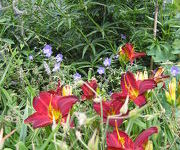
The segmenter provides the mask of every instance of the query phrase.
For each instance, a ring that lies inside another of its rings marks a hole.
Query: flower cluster
[[[107,58],[109,57],[105,58],[104,63],[103,61],[104,66],[106,66],[104,67],[100,66],[97,71],[100,75],[104,74],[105,72],[105,67],[108,67],[110,67],[111,63],[111,58]]]
[[[118,129],[123,122],[123,117],[129,116],[128,104],[131,100],[136,105],[140,107],[146,104],[146,95],[147,91],[154,89],[157,85],[156,78],[149,78],[144,76],[140,71],[136,75],[136,79],[133,73],[128,71],[122,75],[121,80],[121,92],[113,93],[111,96],[111,100],[103,100],[97,93],[99,88],[96,79],[92,79],[90,82],[85,82],[81,87],[83,93],[81,97],[82,101],[87,100],[91,100],[93,103],[93,108],[98,115],[103,115],[103,123],[107,123],[114,128],[114,132],[108,132],[106,138],[108,150],[116,149],[120,149],[124,150],[129,149],[135,150],[136,149],[144,149],[148,142],[148,137],[152,135],[153,133],[157,133],[158,131],[157,127],[152,127],[144,131],[138,136],[134,142],[132,140],[125,132]],[[23,122],[27,123],[31,123],[33,126],[33,128],[37,128],[47,126],[59,122],[63,125],[67,121],[67,117],[70,111],[74,104],[78,101],[78,97],[72,94],[72,87],[68,85],[62,86],[59,81],[58,84],[57,89],[48,91],[40,92],[38,96],[33,99],[33,106],[36,111]],[[83,123],[88,121],[84,113],[76,112],[75,115],[79,120],[79,126],[83,125]],[[72,77],[76,80],[82,77],[77,73]],[[69,126],[75,126],[72,121]],[[99,97],[100,101],[94,101]],[[82,119],[80,119],[81,115]]]
[[[157,85],[156,81],[152,78],[148,79],[148,77],[147,72],[144,72],[144,75],[140,72],[137,73],[135,78],[133,73],[129,71],[123,74],[122,73],[121,82],[121,87],[122,91],[121,92],[113,93],[111,96],[111,100],[105,100],[107,101],[101,100],[98,104],[95,100],[97,95],[96,96],[96,91],[98,87],[96,80],[92,80],[91,82],[86,82],[86,84],[83,84],[82,88],[83,94],[82,99],[85,100],[94,99],[93,109],[101,116],[103,113],[103,123],[107,123],[108,120],[109,125],[115,128],[115,129],[112,133],[108,132],[106,141],[107,141],[108,150],[116,149],[120,149],[124,150],[129,149],[135,150],[136,149],[145,149],[145,148],[147,144],[148,137],[152,135],[153,133],[157,133],[158,131],[157,127],[152,127],[142,132],[137,138],[134,143],[132,140],[125,132],[118,129],[123,122],[123,117],[128,116],[129,112],[128,109],[128,105],[129,99],[135,103],[135,105],[139,106],[140,107],[146,104],[146,96],[147,91],[154,89]],[[102,106],[102,111],[101,109]]]
[[[54,63],[54,68],[51,70],[54,72],[58,71],[60,69],[60,65],[63,60],[63,56],[60,52],[59,54],[57,54],[55,58],[56,60],[55,65]],[[52,53],[52,49],[51,45],[46,44],[43,49],[43,53],[45,54],[45,57],[50,58],[53,52]],[[29,59],[32,60],[33,58],[34,57],[30,57],[29,55]],[[44,68],[47,70],[47,67]]]

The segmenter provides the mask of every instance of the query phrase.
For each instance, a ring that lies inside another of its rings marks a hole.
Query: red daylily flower
[[[107,147],[108,145],[107,149],[110,150],[145,150],[144,145],[147,141],[149,136],[150,136],[155,133],[158,133],[158,131],[157,127],[153,127],[149,128],[144,131],[138,136],[134,142],[132,140],[126,133],[117,129],[117,127],[116,126],[116,130],[115,130],[111,133],[107,133],[106,142],[107,140]]]
[[[81,87],[82,91],[83,91],[82,100],[87,100],[88,99],[89,100],[95,98],[95,93],[85,84],[84,83]],[[90,81],[92,82],[85,82],[95,91],[96,91],[98,86],[97,83],[97,81],[95,80]]]
[[[162,74],[164,73],[164,68],[162,67],[161,67],[157,68],[157,69],[153,71],[153,74],[151,78],[153,78],[156,83],[164,82],[165,78],[166,79],[170,77],[167,75]]]
[[[108,116],[116,115],[120,114],[120,110],[123,105],[123,102],[121,102],[116,100],[113,100],[109,101],[105,101],[107,102],[103,101],[102,103],[103,109],[103,121],[106,123]],[[115,126],[115,122],[117,122],[117,126],[120,126],[122,124],[123,120],[124,119],[109,119],[109,125],[114,126]],[[95,111],[100,115],[101,115],[101,110],[100,103],[94,103],[93,108],[94,106]]]
[[[143,52],[139,53],[134,51],[134,48],[132,44],[131,43],[127,43],[121,48],[120,52],[120,56],[123,56],[125,60],[126,61],[130,61],[131,63],[132,64],[134,60],[134,59],[145,56],[146,54]]]
[[[65,123],[70,110],[74,104],[78,101],[78,98],[75,96],[62,96],[54,95],[48,92],[40,92],[39,96],[34,98],[33,101],[33,106],[36,111],[36,112],[31,115],[26,119],[23,121],[26,123],[31,123],[33,126],[33,128],[37,128],[47,126],[53,123],[53,118],[57,123],[60,119],[61,123]]]
[[[136,80],[133,74],[134,73],[132,73],[128,71],[128,72],[122,75],[121,80],[121,84],[122,92],[120,93],[116,93],[112,96],[115,97],[129,95],[130,99],[138,106],[141,106],[145,104],[146,102],[145,92],[156,87],[157,86],[156,82],[152,79],[140,80]]]

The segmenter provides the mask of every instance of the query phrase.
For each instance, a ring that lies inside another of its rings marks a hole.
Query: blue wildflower
[[[63,55],[62,54],[58,54],[56,57],[56,61],[59,62],[61,62],[63,59]]]
[[[103,63],[105,67],[106,65],[106,67],[111,65],[111,59],[109,58],[105,58],[104,62]]]
[[[105,68],[103,67],[99,67],[97,71],[100,75],[105,73]]]
[[[54,67],[52,71],[55,72],[59,70],[60,68],[60,63],[55,63]]]
[[[121,33],[121,38],[124,40],[126,40],[126,35],[122,34]]]
[[[33,55],[29,55],[29,60],[32,61],[33,59]]]
[[[172,66],[171,69],[171,73],[174,77],[175,76],[180,73],[180,71],[178,67],[176,66]]]
[[[49,58],[50,56],[51,58],[52,52],[52,47],[51,46],[47,44],[48,45],[45,45],[44,49],[43,47],[43,52],[45,55],[45,56]]]
[[[76,81],[81,79],[81,75],[79,73],[75,73],[73,76],[74,80]]]

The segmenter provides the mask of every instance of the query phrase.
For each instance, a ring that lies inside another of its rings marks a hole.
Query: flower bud
[[[144,74],[144,79],[148,79],[148,73],[145,69]]]
[[[89,150],[98,150],[98,145],[99,137],[96,135],[97,131],[96,129],[95,131],[88,143],[88,146]]]
[[[68,85],[65,85],[62,90],[62,96],[67,96],[72,95],[72,86]]]
[[[168,89],[169,87],[168,91],[165,91],[166,98],[169,104],[170,103],[172,105],[174,105],[176,100],[176,78],[172,78],[172,79],[169,84],[169,85]]]
[[[128,110],[128,105],[129,99],[129,95],[127,95],[125,102],[121,108],[120,111],[121,114],[126,114]]]

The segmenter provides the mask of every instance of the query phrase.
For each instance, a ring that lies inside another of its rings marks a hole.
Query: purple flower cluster
[[[63,55],[61,53],[59,54],[54,58],[56,58],[56,62],[52,71],[55,72],[59,70],[60,68],[60,64],[63,60]]]
[[[99,67],[97,71],[100,75],[104,74],[105,72],[105,68],[103,67]]]
[[[63,58],[63,55],[62,54],[58,54],[56,57],[56,61],[58,62],[62,62]]]
[[[172,66],[171,69],[171,73],[173,76],[177,76],[180,72],[179,68],[176,66]]]
[[[109,67],[111,64],[111,59],[109,58],[105,58],[104,62],[103,63],[105,67]]]
[[[43,52],[47,58],[51,57],[52,53],[52,49],[51,45],[47,45],[49,44],[45,45],[44,49],[43,47]]]
[[[81,75],[80,74],[76,72],[73,76],[74,80],[77,81],[81,79]]]
[[[60,68],[60,64],[63,60],[63,55],[60,53],[55,57],[56,61],[56,62],[52,71],[55,72],[59,70]],[[43,52],[47,58],[50,58],[53,52],[52,53],[52,49],[51,45],[46,44],[43,49]]]
[[[104,67],[103,68],[102,66],[98,68],[97,72],[101,75],[105,73],[105,68],[108,67],[110,67],[111,63],[111,58],[106,57],[103,63],[105,65],[103,66],[106,66]]]

